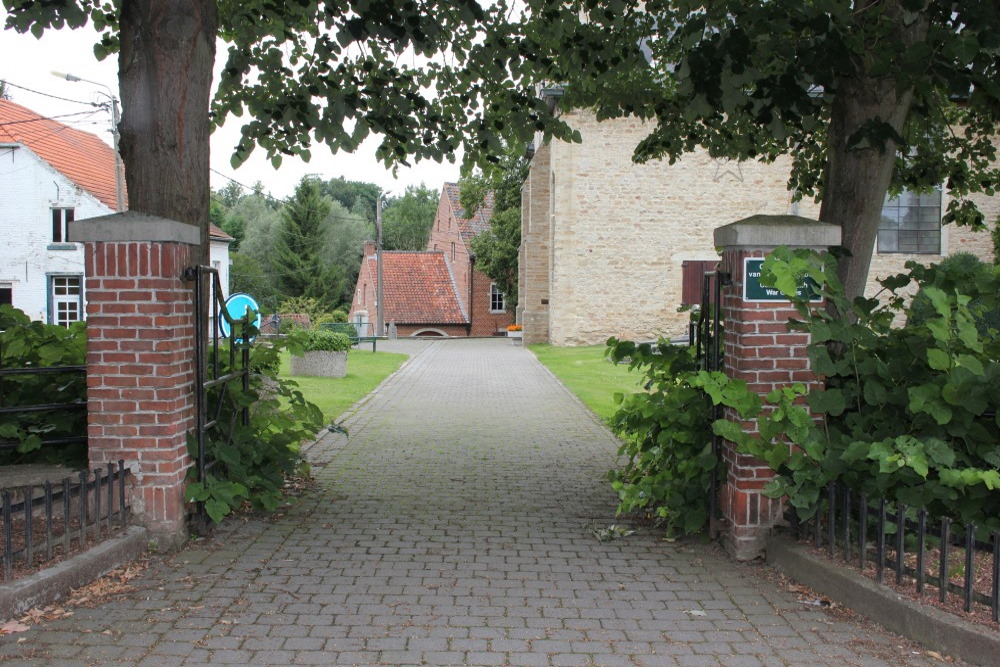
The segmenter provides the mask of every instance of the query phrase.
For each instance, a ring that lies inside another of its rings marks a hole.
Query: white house
[[[32,319],[65,325],[85,318],[84,254],[82,244],[66,241],[67,222],[111,214],[117,210],[114,150],[98,137],[47,118],[8,100],[0,100],[0,304],[10,304],[26,312]],[[213,225],[211,232],[211,263],[219,271],[224,291],[228,294],[229,268],[228,245],[233,239]]]

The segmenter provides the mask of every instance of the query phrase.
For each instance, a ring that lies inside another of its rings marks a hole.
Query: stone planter
[[[292,355],[290,360],[291,364],[291,376],[297,376],[332,377],[337,378],[346,376],[347,360],[347,351],[308,351],[302,356]]]
[[[522,338],[523,331],[508,331],[507,333],[507,337],[509,338],[513,338],[520,339]]]

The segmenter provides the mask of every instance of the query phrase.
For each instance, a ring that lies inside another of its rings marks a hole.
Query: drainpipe
[[[471,333],[473,321],[473,316],[474,310],[473,306],[474,290],[474,270],[476,258],[474,254],[470,253],[469,257],[470,261],[469,267],[469,286],[468,315],[467,337],[471,337]]]

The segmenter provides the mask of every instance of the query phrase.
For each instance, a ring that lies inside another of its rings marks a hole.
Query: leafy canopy
[[[525,143],[540,129],[566,139],[576,136],[535,93],[535,81],[556,77],[554,55],[559,53],[578,68],[597,59],[616,67],[637,49],[607,39],[600,26],[580,22],[572,7],[559,2],[530,2],[523,6],[510,0],[500,0],[485,8],[473,0],[342,2],[319,0],[275,4],[267,0],[218,0],[219,37],[226,45],[226,57],[211,112],[216,125],[230,116],[247,117],[232,159],[235,167],[259,147],[278,166],[284,154],[310,159],[312,143],[326,144],[332,151],[352,151],[372,133],[382,137],[375,155],[388,166],[424,159],[451,160],[461,147],[468,159],[482,163],[501,151],[500,132],[506,133]],[[55,3],[44,0],[2,0],[8,11],[7,27],[41,36],[47,28],[76,28],[91,22],[103,35],[95,50],[100,58],[118,50],[118,4],[110,0],[79,0]],[[538,22],[524,20],[523,12],[540,18]]]
[[[873,86],[887,82],[896,91],[912,90],[912,102],[898,131],[888,117],[874,117],[848,132],[843,148],[854,151],[895,145],[892,193],[904,187],[919,189],[945,184],[952,198],[946,220],[980,225],[983,216],[965,197],[974,192],[992,193],[1000,181],[993,138],[1000,118],[1000,8],[994,0],[735,0],[622,2],[618,31],[642,42],[652,64],[583,85],[569,85],[569,104],[594,105],[601,119],[633,114],[656,122],[653,131],[634,151],[639,162],[664,157],[672,162],[700,145],[714,156],[770,161],[781,155],[791,155],[795,165],[789,185],[800,195],[822,195],[837,96],[864,96]],[[919,28],[911,44],[901,37],[900,28]]]

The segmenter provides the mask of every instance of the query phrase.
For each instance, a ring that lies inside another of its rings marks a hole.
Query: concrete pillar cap
[[[71,222],[68,226],[68,240],[74,242],[168,242],[181,243],[196,246],[201,244],[201,229],[197,226],[136,211],[119,213]]]
[[[840,245],[842,228],[838,225],[792,215],[755,215],[715,229],[714,234],[715,246],[721,248],[753,248],[770,249],[780,246],[818,248]]]

